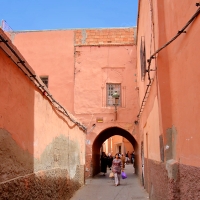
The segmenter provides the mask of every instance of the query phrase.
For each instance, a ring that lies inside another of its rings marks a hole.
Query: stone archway
[[[99,134],[94,141],[92,147],[92,175],[94,176],[100,172],[100,149],[104,141],[109,138],[115,135],[119,135],[122,136],[128,140],[132,145],[136,153],[138,148],[137,142],[133,136],[127,131],[121,128],[117,127],[111,127],[104,130],[100,133]],[[137,157],[136,159],[136,173],[137,171]]]

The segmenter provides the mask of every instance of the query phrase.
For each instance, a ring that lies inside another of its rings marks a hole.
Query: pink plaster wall
[[[108,128],[115,126],[123,128],[132,134],[135,129],[134,121],[138,106],[138,91],[135,90],[136,84],[136,50],[135,46],[117,45],[119,46],[106,45],[108,46],[80,46],[76,47],[75,68],[75,72],[74,105],[74,111],[78,119],[88,126],[88,132],[91,128],[92,124],[96,124],[95,128],[87,134],[87,142],[88,140],[86,155],[86,167],[90,170],[90,176],[92,172],[90,166],[91,160],[87,161],[92,153],[92,145],[99,133]],[[106,107],[106,83],[121,83],[121,92],[122,106],[117,108],[117,122],[115,119],[114,107]],[[103,123],[97,123],[97,117],[103,118]]]
[[[74,58],[73,60],[74,52],[74,34],[72,30],[66,31],[34,31],[15,33],[11,33],[10,37],[14,45],[16,45],[22,54],[34,69],[38,76],[49,76],[49,87],[48,87],[52,94],[59,102],[61,104],[71,112],[73,111],[73,102],[74,70]],[[65,88],[72,88],[69,90]]]
[[[199,146],[200,136],[197,131],[200,129],[200,123],[199,119],[200,115],[198,111],[200,108],[199,102],[200,98],[199,91],[200,87],[198,83],[199,83],[199,78],[200,72],[198,62],[199,56],[197,48],[200,44],[199,32],[200,30],[200,20],[199,15],[196,20],[186,29],[187,33],[180,36],[172,45],[167,48],[165,52],[168,56],[167,58],[170,65],[168,66],[169,70],[170,82],[171,102],[172,110],[172,124],[176,127],[177,135],[177,149],[174,157],[182,163],[188,165],[196,166],[200,166],[200,148]],[[164,2],[165,12],[165,21],[166,39],[169,40],[176,32],[182,28],[197,10],[196,1],[190,1],[188,0],[184,2],[176,2],[168,3]],[[176,23],[172,23],[177,19]]]
[[[75,112],[80,118],[80,114],[84,116],[93,113],[104,114],[108,115],[108,122],[113,121],[114,115],[113,116],[114,108],[112,107],[106,108],[105,102],[106,100],[106,92],[105,87],[107,82],[121,83],[122,87],[122,106],[118,109],[120,122],[127,122],[132,124],[133,120],[133,116],[126,113],[136,112],[137,104],[137,91],[135,90],[136,82],[136,48],[133,43],[135,37],[133,28],[124,28],[126,29],[85,30],[88,34],[88,38],[97,37],[95,34],[99,34],[98,42],[94,43],[93,46],[85,46],[85,44],[79,44],[75,46],[74,37],[78,37],[76,30],[56,31],[15,32],[10,35],[11,40],[18,48],[26,58],[38,75],[49,75],[49,89],[53,95],[61,104],[72,112]],[[123,39],[119,41],[117,46],[108,43],[100,45],[100,41],[104,39],[105,34],[115,34]],[[89,32],[98,32],[91,36]]]
[[[161,178],[168,184],[168,197],[161,198],[175,199],[177,196],[181,199],[187,199],[189,195],[195,199],[199,194],[197,190],[198,186],[194,184],[196,177],[199,176],[200,156],[200,148],[198,144],[200,139],[198,132],[199,126],[199,103],[200,97],[198,92],[200,88],[198,83],[200,72],[197,61],[199,56],[198,54],[200,21],[198,16],[194,22],[187,28],[185,33],[180,36],[168,46],[158,53],[155,59],[152,60],[151,69],[156,70],[149,73],[152,79],[151,90],[139,121],[138,130],[140,134],[141,141],[144,141],[145,165],[145,183],[151,198],[160,200],[161,196],[157,196],[159,192],[164,189],[154,177],[153,170],[157,173],[165,168],[167,174]],[[141,37],[145,36],[146,58],[147,60],[154,52],[173,38],[186,24],[198,9],[195,1],[172,1],[158,0],[148,2],[141,0],[139,2],[139,10],[137,40],[137,61],[139,96],[140,106],[142,101],[148,80],[147,73],[144,81],[141,81],[140,74],[140,45]],[[183,167],[185,170],[184,174],[189,174],[187,178],[183,176],[182,172],[178,173]],[[196,169],[196,175],[188,173],[194,168]],[[160,136],[164,138],[163,147],[160,143]],[[162,150],[164,153],[164,163],[161,159]],[[196,192],[193,192],[191,188],[196,188]]]
[[[178,136],[177,141],[177,145],[174,152],[174,158],[186,164],[197,166],[199,165],[198,153],[199,149],[197,142],[200,138],[196,131],[199,129],[198,117],[198,101],[199,97],[197,92],[199,89],[197,84],[200,71],[199,71],[197,62],[198,56],[196,49],[199,41],[198,37],[198,25],[199,21],[198,19],[187,29],[187,33],[182,35],[175,41],[162,51],[157,57],[156,64],[152,61],[151,68],[159,67],[157,72],[158,80],[153,71],[150,76],[155,79],[152,86],[152,90],[144,111],[141,122],[144,125],[151,111],[156,95],[158,99],[158,104],[157,102],[159,116],[155,117],[160,123],[158,131],[154,131],[151,128],[147,131],[154,132],[154,134],[165,134],[166,130],[173,126],[176,128]],[[195,12],[197,9],[195,6],[195,0],[192,5],[191,2],[182,2],[183,6],[180,6],[180,2],[169,3],[165,1],[157,3],[156,1],[152,1],[153,11],[153,19],[155,23],[152,30],[150,14],[150,4],[145,5],[145,1],[140,1],[140,12],[141,14],[138,20],[139,24],[138,35],[138,49],[137,54],[139,58],[140,40],[141,36],[145,36],[147,60],[150,56],[150,52],[153,53],[155,48],[157,49],[169,41],[186,23]],[[140,79],[140,59],[137,60],[138,72],[138,85],[140,89],[140,102],[141,102],[148,82],[147,75],[144,83]],[[156,36],[152,43],[149,37],[149,31],[152,35]],[[154,83],[157,79],[158,84]]]
[[[91,176],[92,172],[91,165],[92,145],[98,134],[110,127],[117,126],[126,130],[132,134],[135,129],[134,120],[134,114],[136,115],[138,107],[138,91],[135,90],[136,84],[136,49],[134,43],[133,44],[134,31],[127,29],[117,30],[119,34],[116,33],[115,29],[108,30],[95,30],[91,31],[86,29],[87,37],[85,44],[77,44],[75,48],[75,76],[74,99],[74,111],[78,119],[88,126],[86,160],[87,176]],[[106,83],[121,83],[121,93],[122,105],[117,108],[117,122],[115,119],[114,107],[106,107]],[[120,34],[126,38],[131,38],[123,42],[123,39],[119,41],[114,41],[114,37]],[[112,42],[119,44],[114,45],[107,42],[110,38],[103,38],[112,33]],[[97,118],[103,118],[103,123],[97,123]],[[95,128],[90,132],[92,124],[96,124]],[[93,35],[94,41],[90,34],[97,34]],[[129,45],[125,44],[129,41]]]
[[[30,154],[34,155],[33,139],[34,141],[34,87],[32,83],[28,79],[14,64],[10,58],[9,60],[7,56],[1,48],[0,53],[0,77],[1,75],[0,82],[1,89],[0,102],[0,128],[6,130],[10,133],[12,137],[23,150],[27,150]],[[3,34],[2,31],[0,33]]]
[[[6,56],[2,51],[1,67],[1,76],[2,74],[1,82],[1,86],[6,89],[2,91],[1,100],[1,112],[2,116],[1,121],[1,127],[4,127],[8,131],[13,134],[14,139],[25,149],[28,149],[33,154],[33,149],[29,148],[33,145],[33,141],[36,143],[35,148],[39,152],[43,152],[44,148],[49,144],[52,139],[62,134],[69,136],[69,132],[67,130],[72,127],[75,127],[73,123],[56,110],[45,97],[17,67],[17,66],[13,64],[11,60],[6,58]],[[37,153],[33,156],[40,157],[41,153]],[[74,128],[75,132],[74,134],[76,135],[79,129]],[[41,140],[39,144],[38,144],[37,140]],[[44,132],[41,135],[41,129]],[[70,137],[75,140],[74,136]],[[82,141],[82,136],[80,136]],[[36,148],[39,146],[39,149]]]
[[[162,121],[160,120],[159,113],[160,108],[159,106],[160,102],[158,100],[160,95],[159,94],[156,75],[154,71],[150,72],[152,78],[152,82],[151,91],[148,98],[148,101],[145,102],[145,106],[142,112],[141,116],[139,120],[138,132],[140,133],[140,141],[144,141],[145,151],[144,150],[145,157],[148,157],[154,160],[160,161],[159,144],[159,136],[162,132]],[[142,103],[146,90],[149,81],[147,72],[143,81],[141,78],[141,71],[140,52],[141,38],[144,38],[145,46],[146,60],[149,59],[150,55],[155,52],[157,48],[158,38],[156,37],[153,41],[153,36],[159,36],[159,32],[157,30],[157,22],[155,19],[157,19],[156,14],[157,10],[156,5],[156,1],[149,1],[146,5],[146,2],[142,0],[143,1],[139,1],[139,11],[137,35],[137,85],[139,88],[139,102],[141,107]],[[155,69],[156,65],[154,59],[151,65],[151,69]],[[155,14],[154,16],[150,9],[153,5],[153,10]],[[148,139],[149,141],[145,141],[148,134]],[[148,67],[148,63],[146,61],[146,68]],[[154,21],[152,22],[152,17]],[[153,22],[155,24],[153,27]],[[149,153],[150,150],[150,155]]]
[[[43,175],[46,174],[45,181],[49,178],[54,181],[59,177],[49,177],[49,171],[55,168],[60,170],[64,175],[63,180],[71,179],[70,183],[72,188],[76,185],[76,188],[70,194],[84,183],[85,148],[85,143],[86,135],[84,131],[67,117],[57,110],[47,98],[33,83],[29,78],[29,74],[25,75],[20,68],[11,60],[12,58],[15,62],[19,61],[6,46],[2,41],[0,52],[0,84],[2,89],[0,99],[0,151],[2,152],[0,155],[0,159],[5,160],[1,164],[0,188],[3,187],[4,181],[8,181],[8,184],[12,185],[12,179],[15,178],[20,182],[19,176],[27,176],[27,184],[32,184],[33,179],[29,179],[30,174],[43,171]],[[21,59],[24,60],[22,56],[11,42],[0,29],[0,36],[4,38]],[[26,60],[25,61],[30,71],[34,72],[28,64]],[[70,115],[72,119],[79,123],[74,116]],[[65,187],[70,186],[65,184]],[[15,191],[13,195],[16,195]]]
[[[80,53],[76,58],[75,68],[77,72],[75,76],[75,87],[74,91],[75,107],[75,113],[79,115],[84,114],[90,115],[95,114],[99,114],[99,116],[105,117],[104,123],[108,123],[114,121],[114,117],[113,113],[114,109],[113,107],[106,107],[106,83],[121,83],[121,92],[122,106],[118,108],[118,122],[133,122],[133,117],[127,113],[134,113],[137,107],[136,101],[137,99],[137,91],[134,89],[136,84],[135,80],[135,68],[134,64],[136,60],[135,53],[135,47],[131,46],[108,46],[104,47],[100,46],[101,47],[77,47],[75,51]]]

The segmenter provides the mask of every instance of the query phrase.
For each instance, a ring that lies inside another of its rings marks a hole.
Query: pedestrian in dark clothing
[[[111,153],[108,154],[108,158],[107,163],[108,163],[108,167],[111,171],[111,169],[113,158],[111,154]]]
[[[105,174],[107,171],[107,160],[108,160],[106,155],[105,152],[102,152],[101,159],[101,172],[103,172],[104,177],[105,175]]]
[[[125,158],[126,164],[128,164],[130,159],[129,158],[129,150],[126,154],[126,160]]]
[[[135,152],[133,151],[131,155],[131,161],[133,164],[134,167],[135,156]]]

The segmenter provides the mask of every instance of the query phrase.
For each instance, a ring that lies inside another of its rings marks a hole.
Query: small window
[[[143,35],[141,38],[140,54],[141,69],[141,80],[143,81],[145,77],[146,71],[146,57],[145,44],[145,40]]]
[[[107,102],[106,105],[109,106],[113,106],[115,102],[114,103],[114,98],[111,96],[113,95],[115,91],[119,94],[119,98],[118,105],[121,105],[121,84],[112,84],[108,83],[107,86],[107,96],[106,94],[107,98]]]
[[[44,76],[40,77],[43,82],[46,86],[48,89],[48,76]]]

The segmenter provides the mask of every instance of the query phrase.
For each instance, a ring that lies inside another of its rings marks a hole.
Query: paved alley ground
[[[84,186],[77,191],[71,199],[72,200],[145,200],[149,199],[148,194],[145,190],[140,184],[138,177],[133,173],[133,167],[130,163],[130,165],[126,165],[125,170],[125,171],[127,175],[127,179],[121,179],[121,185],[120,185],[116,187],[114,184],[114,180],[112,180],[109,176],[110,171],[108,168],[106,176],[101,176],[103,175],[99,174],[93,178],[87,179],[86,182],[85,186]]]

